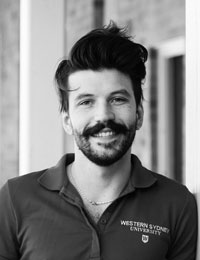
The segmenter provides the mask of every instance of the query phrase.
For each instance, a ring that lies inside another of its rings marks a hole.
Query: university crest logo
[[[147,235],[142,235],[142,242],[144,243],[148,243],[149,241],[149,236]]]

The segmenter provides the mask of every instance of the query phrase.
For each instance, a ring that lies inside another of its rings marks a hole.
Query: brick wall
[[[18,151],[18,147],[19,139],[18,141],[19,131],[19,0],[11,1],[13,0],[1,0],[0,3],[0,186],[9,178],[13,177],[18,175],[18,159],[19,155]]]

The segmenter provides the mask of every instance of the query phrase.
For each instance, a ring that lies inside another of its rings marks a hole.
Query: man
[[[136,132],[142,125],[143,120],[142,91],[141,85],[145,75],[145,63],[147,59],[147,51],[143,46],[132,41],[123,30],[119,29],[114,23],[102,29],[93,30],[77,42],[72,49],[68,60],[62,61],[57,69],[55,78],[57,82],[64,128],[66,132],[74,137],[75,143],[74,154],[65,155],[55,167],[10,180],[1,190],[0,207],[0,259],[15,259],[38,260],[42,259],[77,260],[95,259],[108,260],[195,260],[197,228],[196,204],[193,195],[183,186],[158,174],[152,172],[143,167],[138,158],[131,154],[131,148]]]

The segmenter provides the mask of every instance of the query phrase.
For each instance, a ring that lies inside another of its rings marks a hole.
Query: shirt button
[[[107,220],[106,219],[102,219],[101,221],[102,222],[100,223],[105,225],[107,222]]]

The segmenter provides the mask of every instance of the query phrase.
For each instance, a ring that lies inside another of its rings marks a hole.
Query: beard
[[[134,123],[128,127],[123,124],[116,123],[110,120],[105,123],[98,123],[91,127],[86,127],[81,133],[74,129],[73,130],[76,143],[78,147],[87,158],[91,161],[97,165],[102,166],[110,166],[116,162],[124,156],[131,146],[134,140],[136,131],[136,127]],[[96,136],[99,132],[103,130],[105,127],[114,133],[115,138],[109,142],[102,142],[98,141],[94,144],[92,140],[93,138],[97,138]]]

